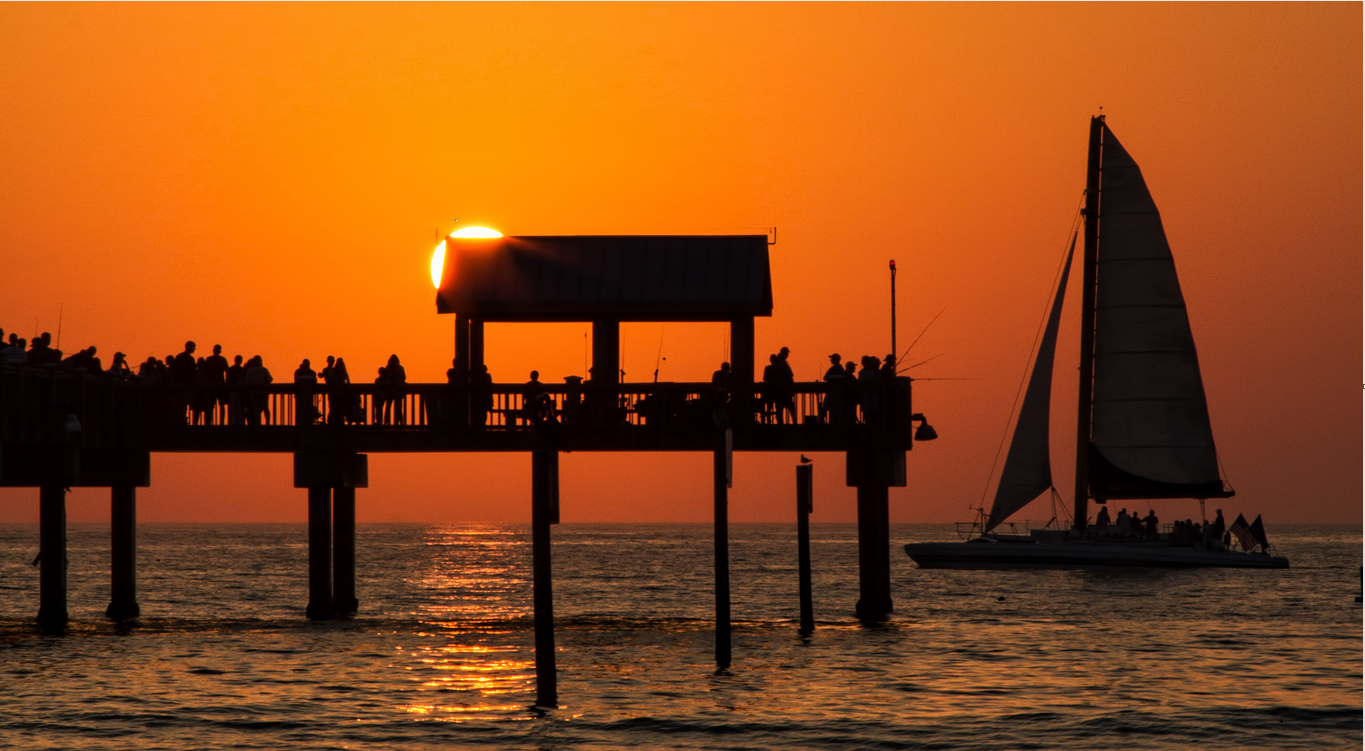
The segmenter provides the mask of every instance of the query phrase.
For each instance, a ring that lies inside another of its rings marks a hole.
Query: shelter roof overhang
[[[772,297],[767,235],[601,235],[597,236],[513,236],[489,239],[449,239],[436,302],[438,313],[456,313],[492,322],[568,322],[602,320],[635,321],[724,321],[772,314]]]

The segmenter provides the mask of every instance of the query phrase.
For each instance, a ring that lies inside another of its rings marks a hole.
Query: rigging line
[[[907,356],[909,352],[941,315],[945,311],[947,306],[946,306],[937,313],[915,339],[907,349],[897,360],[897,365]]]
[[[1047,320],[1050,307],[1053,301],[1068,251],[1068,242],[1064,239],[1063,252],[1054,275],[1054,294],[1050,294],[1045,302],[1042,315],[1028,359],[1016,392],[1016,396],[1013,403],[985,485],[979,502],[984,509],[984,502],[1006,441],[1009,434],[1009,426],[1013,419],[1034,361],[1036,357],[1036,349]],[[1073,248],[1082,217],[1081,210],[1084,204],[1084,190],[1075,210],[1072,223],[1067,233],[1072,236],[1069,243]]]

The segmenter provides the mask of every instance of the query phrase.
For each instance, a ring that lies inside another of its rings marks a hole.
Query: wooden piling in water
[[[131,485],[116,485],[111,488],[111,528],[110,549],[111,593],[110,602],[106,610],[106,617],[117,620],[125,620],[140,617],[140,607],[137,600],[136,569],[137,538],[136,533],[136,487]]]
[[[559,483],[558,474],[558,451],[550,449],[537,449],[532,452],[532,511],[533,595],[536,679],[536,706],[557,707],[557,672],[555,652],[550,526],[559,521],[558,504]]]
[[[855,607],[857,618],[869,622],[885,620],[893,610],[890,588],[889,491],[887,484],[877,483],[857,484],[857,503],[860,597]]]
[[[331,488],[326,486],[308,487],[308,586],[309,598],[306,610],[307,619],[317,620],[330,618],[332,614],[331,537]]]
[[[40,628],[49,633],[60,633],[68,623],[67,600],[67,572],[65,487],[59,484],[44,484],[40,488],[40,605],[37,617]]]
[[[730,430],[718,431],[713,455],[714,473],[714,546],[716,630],[715,637],[715,654],[718,671],[728,669],[732,662],[730,580],[728,545],[728,488],[730,484]]]
[[[797,493],[798,567],[799,575],[800,623],[799,633],[804,634],[812,634],[815,628],[813,614],[809,516],[813,510],[813,465],[803,464],[796,467]]]
[[[334,616],[352,615],[358,611],[358,600],[356,594],[356,559],[355,554],[356,532],[355,514],[356,502],[356,492],[353,487],[333,487],[333,510],[332,571],[333,583],[332,606]]]

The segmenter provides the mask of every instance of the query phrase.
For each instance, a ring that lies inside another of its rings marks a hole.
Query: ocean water
[[[118,627],[102,618],[108,595],[108,529],[100,525],[72,525],[69,549],[72,627],[66,637],[41,637],[31,625],[37,606],[36,525],[0,526],[0,747],[69,749],[488,748],[879,749],[1346,749],[1362,745],[1361,529],[1337,526],[1276,526],[1269,532],[1291,570],[953,572],[919,570],[898,547],[905,542],[956,539],[949,525],[897,525],[892,529],[894,618],[883,626],[863,627],[851,617],[856,594],[856,529],[851,525],[813,525],[817,633],[798,636],[795,525],[732,525],[734,666],[718,675],[713,664],[711,537],[708,525],[564,525],[553,528],[560,709],[534,709],[529,528],[515,525],[360,525],[358,533],[359,615],[351,621],[306,622],[306,528],[302,525],[143,525],[139,532],[140,622]]]

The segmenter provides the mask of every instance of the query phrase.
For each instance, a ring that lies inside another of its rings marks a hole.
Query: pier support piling
[[[532,536],[533,558],[533,592],[536,680],[536,706],[558,707],[553,603],[550,526],[559,520],[559,504],[558,451],[538,448],[532,452]]]
[[[805,464],[796,467],[797,494],[798,567],[799,571],[800,623],[799,631],[802,634],[811,634],[815,629],[813,611],[812,594],[809,515],[813,512],[813,465]]]
[[[332,567],[333,585],[332,604],[334,616],[354,615],[358,610],[358,601],[356,595],[356,583],[355,546],[356,538],[355,509],[356,493],[353,487],[336,487],[332,489],[333,499],[333,514]]]
[[[332,614],[331,537],[331,487],[308,487],[308,584],[309,598],[306,610],[307,619],[317,620],[330,618]]]
[[[870,622],[885,620],[893,610],[890,586],[889,491],[886,484],[859,484],[857,488],[858,547],[859,551],[859,599],[855,607],[857,618]]]
[[[67,572],[65,488],[59,484],[45,484],[40,487],[40,606],[38,614],[38,622],[41,629],[49,633],[61,633],[68,622],[67,601]]]
[[[136,487],[131,485],[116,485],[111,488],[111,599],[106,611],[106,617],[117,620],[126,620],[140,617],[140,607],[137,600],[136,569],[137,538],[136,533]]]
[[[716,628],[715,639],[715,656],[718,670],[729,669],[732,660],[731,639],[731,609],[728,540],[728,490],[730,483],[730,430],[718,431],[713,456],[714,473],[714,553]]]

